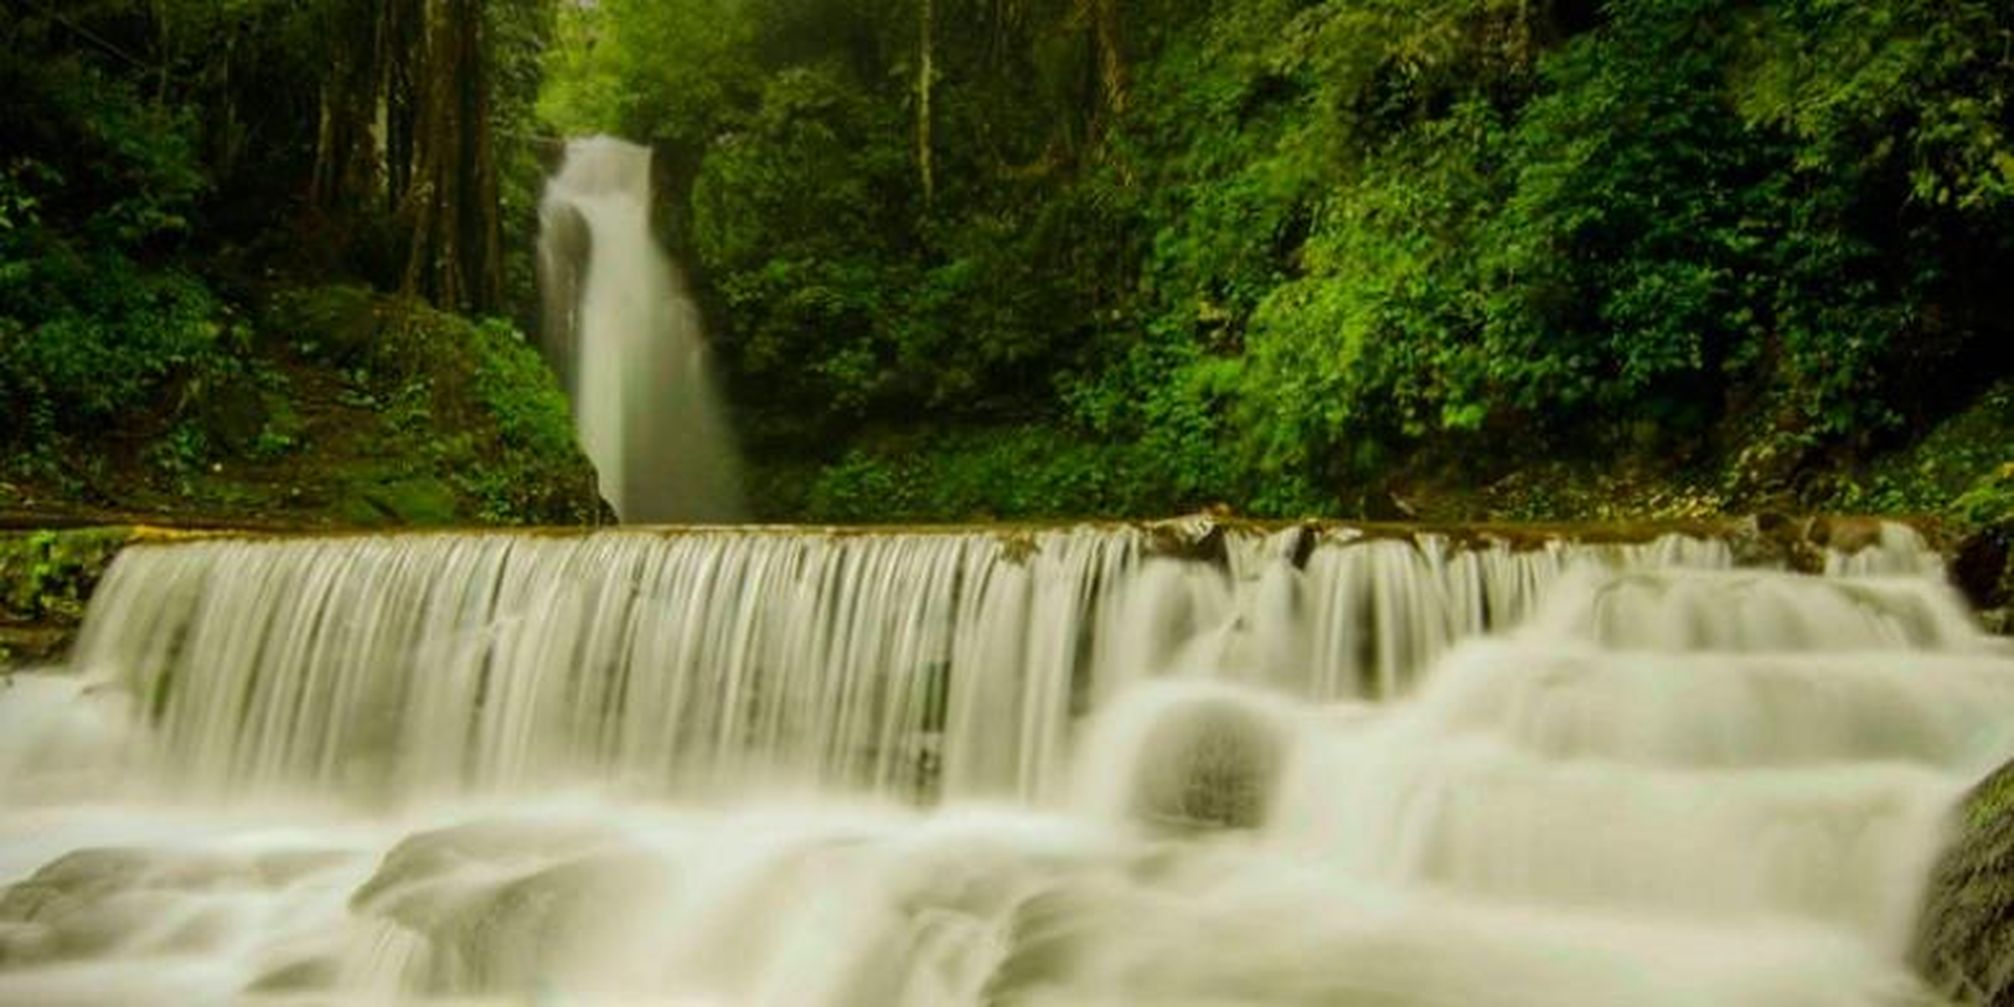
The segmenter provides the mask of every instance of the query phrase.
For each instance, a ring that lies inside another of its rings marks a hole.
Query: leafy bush
[[[484,8],[509,234],[528,248],[540,165],[526,136],[618,131],[657,149],[666,229],[711,313],[744,439],[802,514],[864,517],[1159,512],[1224,502],[1263,515],[1361,511],[1413,478],[1492,483],[1509,473],[1665,467],[1732,500],[1853,500],[1872,507],[1993,507],[1997,459],[1879,463],[2003,379],[2014,299],[2000,272],[2014,246],[2014,82],[2007,5],[1978,0],[1700,0],[1541,4],[1517,0],[1060,0],[944,6],[926,35],[920,5],[787,0],[513,2]],[[316,419],[291,406],[304,394],[374,417],[426,459],[423,472],[373,471],[377,511],[436,519],[575,506],[520,497],[514,487],[577,477],[562,407],[517,335],[335,287],[296,296],[262,343],[228,305],[254,301],[268,283],[252,235],[314,187],[313,103],[329,96],[314,57],[354,4],[120,0],[59,15],[38,8],[0,28],[0,150],[0,435],[17,459],[125,422],[135,454],[191,492],[219,461],[288,466],[327,446]],[[501,265],[524,295],[531,261],[520,251]]]
[[[601,517],[593,473],[575,443],[569,408],[554,376],[524,336],[503,320],[470,321],[409,299],[387,297],[356,287],[335,286],[283,292],[261,322],[271,352],[298,354],[320,370],[346,375],[347,405],[385,425],[377,443],[321,444],[317,453],[337,456],[329,464],[350,469],[326,474],[347,486],[350,499],[333,501],[329,506],[360,523],[478,521],[489,523],[590,523]]]
[[[204,284],[184,271],[143,265],[147,250],[186,231],[188,211],[204,180],[195,159],[191,122],[179,110],[143,101],[132,86],[71,55],[30,68],[13,58],[0,60],[0,88],[11,96],[0,117],[0,136],[20,141],[0,166],[0,419],[0,441],[17,450],[36,450],[58,436],[92,433],[124,410],[183,406],[191,383],[220,368],[234,327]]]
[[[1167,487],[1148,474],[1142,452],[1074,439],[1064,429],[1028,427],[953,429],[925,435],[899,435],[870,439],[816,474],[791,512],[807,520],[841,522],[885,522],[1043,518],[1076,512],[1129,513],[1153,511],[1167,498]]]

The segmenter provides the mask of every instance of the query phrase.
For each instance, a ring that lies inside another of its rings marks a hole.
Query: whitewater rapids
[[[834,1004],[1884,1005],[1920,1002],[1902,956],[1956,795],[2014,751],[2014,658],[1976,629],[1921,542],[1899,527],[1825,577],[1741,567],[1720,543],[1675,537],[1638,546],[1549,546],[1290,532],[1236,536],[1213,561],[1167,559],[1138,530],[1080,529],[1032,533],[447,535],[134,547],[107,577],[68,668],[12,675],[0,692],[0,1002],[28,1004],[225,1001]]]

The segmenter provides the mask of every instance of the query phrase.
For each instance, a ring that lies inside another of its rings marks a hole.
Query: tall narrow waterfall
[[[438,534],[134,546],[94,597],[72,667],[0,687],[0,1002],[210,1002],[265,995],[351,1002],[512,999],[748,1005],[1183,1004],[1882,1005],[1923,1001],[1902,953],[1955,796],[2014,750],[2014,654],[1977,630],[1918,537],[1898,525],[1867,551],[1825,557],[1826,576],[1745,565],[1725,542],[1679,535],[1617,546],[1305,528],[1267,532],[1188,525],[967,531],[618,530],[576,535]]]
[[[546,302],[546,343],[566,382],[583,448],[599,473],[601,492],[625,522],[729,522],[743,516],[738,461],[714,382],[698,312],[677,269],[656,243],[650,230],[651,160],[650,149],[611,138],[597,137],[570,142],[562,169],[550,180],[541,207],[540,267]]]

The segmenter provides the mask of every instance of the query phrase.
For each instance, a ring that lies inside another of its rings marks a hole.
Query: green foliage
[[[320,370],[346,376],[339,400],[362,428],[330,432],[314,449],[331,463],[320,479],[337,485],[331,507],[350,522],[588,523],[600,518],[593,473],[575,446],[568,406],[552,374],[521,333],[502,320],[469,321],[411,300],[381,297],[361,288],[339,286],[287,292],[275,302],[263,324],[275,351],[299,355]]]
[[[195,376],[221,368],[219,343],[229,336],[230,322],[203,283],[183,271],[145,267],[137,257],[187,231],[187,216],[204,181],[195,157],[192,125],[184,110],[143,100],[133,85],[72,54],[30,67],[17,56],[0,59],[0,89],[11,95],[0,121],[0,136],[16,139],[0,169],[0,448],[31,451],[55,436],[92,432],[125,409],[170,399]]]
[[[1816,502],[1839,509],[1947,515],[1963,524],[1982,526],[2014,518],[2014,383],[2003,382],[1989,389],[1967,408],[1939,424],[1906,450],[1890,453],[1843,483],[1833,498]]]
[[[874,138],[900,134],[901,122],[874,108],[836,66],[780,72],[764,91],[759,113],[723,141],[694,184],[694,245],[704,263],[721,274],[720,296],[737,321],[739,361],[748,378],[791,393],[796,402],[825,400],[834,412],[857,414],[897,382],[904,321],[888,294],[917,285],[917,270],[903,261],[908,166],[899,143],[874,143]]]
[[[186,392],[200,375],[229,366],[220,357],[230,322],[201,283],[183,274],[144,275],[123,257],[105,256],[82,260],[54,256],[28,260],[17,284],[0,281],[0,411],[9,418],[4,438],[18,449],[61,434],[85,434],[131,407],[162,403],[178,409],[188,404],[174,396],[177,387]]]
[[[1724,468],[1724,492],[1753,499],[1803,485],[1804,471],[1882,448],[2005,372],[1989,348],[2007,335],[2008,293],[1989,274],[2013,241],[2007,12],[1986,2],[1649,0],[1591,10],[1502,0],[1258,0],[1121,4],[1125,92],[1117,92],[1087,5],[1026,5],[1010,23],[982,5],[939,4],[930,139],[937,198],[923,199],[915,8],[776,2],[666,10],[616,2],[578,13],[557,58],[547,110],[656,141],[691,169],[692,241],[758,452],[811,454],[814,510],[873,515],[846,502],[889,499],[890,513],[1025,511],[948,488],[940,499],[909,480],[952,480],[1008,451],[974,435],[933,440],[924,469],[891,466],[871,444],[921,418],[1083,441],[1085,466],[1125,454],[1156,511],[1224,500],[1259,514],[1358,510],[1405,470],[1448,464],[1474,482],[1541,458],[1629,456]],[[1054,513],[1109,511],[1116,497],[1081,479],[1082,496],[1036,495]]]
[[[0,534],[0,628],[8,624],[76,623],[82,619],[85,602],[114,555],[132,538],[129,531],[121,529],[92,529],[76,531],[42,531]]]
[[[1102,513],[1152,512],[1166,498],[1166,489],[1143,472],[1145,457],[1140,450],[1070,440],[1049,427],[957,429],[922,435],[897,435],[869,438],[798,489],[802,499],[787,501],[790,514],[806,520],[834,522],[892,522],[1039,518],[1091,507]]]
[[[529,320],[537,317],[539,291],[536,270],[538,211],[553,139],[542,135],[543,126],[536,111],[544,79],[543,66],[545,54],[557,34],[557,14],[550,0],[500,0],[484,5],[491,68],[493,130],[500,142],[498,182],[504,263],[505,305],[514,318]]]
[[[1953,501],[1951,509],[1961,520],[1973,525],[1981,526],[2006,523],[2014,520],[2014,462],[2008,462],[1979,480]]]
[[[141,511],[200,512],[293,522],[589,521],[601,516],[591,474],[573,443],[565,402],[538,357],[506,323],[467,321],[351,287],[300,284],[297,270],[316,275],[354,265],[347,250],[387,244],[347,230],[381,228],[414,207],[361,205],[346,215],[321,203],[338,167],[322,163],[348,66],[371,66],[366,54],[331,51],[377,12],[352,0],[107,0],[89,4],[37,4],[0,22],[0,292],[0,489],[9,508],[26,499]],[[502,0],[482,5],[484,108],[497,133],[500,211],[518,253],[504,263],[521,314],[534,297],[530,252],[540,174],[533,113],[557,8],[551,0]],[[365,173],[415,170],[368,153]],[[401,138],[381,135],[369,142],[390,148]]]
[[[1923,406],[1893,374],[1921,292],[1880,272],[1904,253],[1853,214],[1866,179],[1804,146],[1835,141],[1785,134],[1765,118],[1750,90],[1783,71],[1756,59],[1781,60],[1789,45],[1755,46],[1756,21],[1731,4],[1677,0],[1615,7],[1601,30],[1577,37],[1538,59],[1529,97],[1507,118],[1500,92],[1523,90],[1515,83],[1484,86],[1368,151],[1317,225],[1305,251],[1309,275],[1280,286],[1254,316],[1255,432],[1264,462],[1294,468],[1342,446],[1455,438],[1489,443],[1502,433],[1588,443],[1584,429],[1648,427],[1655,438],[1610,444],[1630,450],[1698,447],[1747,400],[1807,445],[1868,434]],[[1880,57],[1839,57],[1825,69],[1850,78]],[[1942,251],[1934,234],[1910,253],[1930,258]]]
[[[759,85],[751,50],[762,4],[746,4],[729,0],[700,0],[670,4],[646,0],[606,0],[594,5],[562,5],[559,28],[560,45],[552,56],[551,85],[542,97],[542,114],[570,132],[597,129],[623,132],[640,141],[678,146],[704,144],[733,111],[746,105],[748,88]]]
[[[2014,248],[2014,22],[1989,0],[1646,0],[1589,5],[1500,0],[936,0],[926,42],[920,4],[819,0],[498,0],[482,10],[511,314],[531,318],[535,205],[553,136],[616,131],[657,149],[664,229],[708,308],[741,429],[780,516],[899,518],[1161,512],[1223,503],[1264,515],[1373,511],[1417,480],[1493,484],[1516,472],[1642,471],[1647,460],[1716,501],[1797,500],[1985,515],[2002,506],[2005,432],[1920,438],[2009,375],[2000,359],[2014,313],[2002,266]],[[353,220],[305,195],[325,188],[323,103],[342,90],[328,47],[368,11],[348,0],[111,0],[31,7],[0,32],[0,440],[9,468],[111,498],[102,469],[139,466],[164,493],[258,505],[234,470],[346,487],[318,503],[362,521],[593,516],[562,403],[519,336],[501,323],[466,323],[328,281],[402,269],[339,250],[376,247],[396,208],[359,206]],[[314,278],[255,325],[241,308],[289,284],[288,269]],[[1574,506],[1584,495],[1526,486],[1518,499]],[[303,471],[332,451],[340,473]]]

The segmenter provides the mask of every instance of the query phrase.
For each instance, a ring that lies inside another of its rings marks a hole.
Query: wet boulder
[[[1152,824],[1184,830],[1259,827],[1266,820],[1285,754],[1285,731],[1271,709],[1227,695],[1199,695],[1168,706],[1147,730],[1133,782],[1132,813],[1136,818]]]
[[[2014,763],[2008,763],[1976,787],[1963,802],[1953,841],[1934,869],[1912,956],[1915,966],[1936,989],[1959,1004],[2000,1005],[2014,1003]]]

